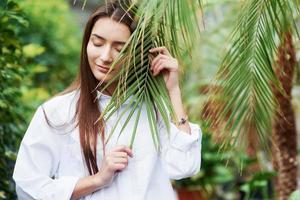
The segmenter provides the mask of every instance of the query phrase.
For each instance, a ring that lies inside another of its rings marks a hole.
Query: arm
[[[178,122],[181,118],[186,118],[186,115],[184,111],[181,97],[181,93],[179,85],[179,68],[177,59],[171,56],[171,55],[167,48],[163,46],[164,47],[157,47],[149,50],[150,53],[158,53],[158,54],[151,62],[151,69],[153,73],[154,76],[156,76],[162,72],[163,73],[163,77],[166,84],[167,89],[176,115],[174,121]],[[190,134],[191,130],[191,129],[188,123],[185,123],[180,125],[176,125],[179,129],[186,133]]]
[[[166,171],[171,179],[180,179],[192,176],[196,174],[200,171],[201,161],[201,143],[202,135],[200,127],[196,124],[190,122],[186,122],[190,128],[190,134],[180,129],[170,122],[170,132],[168,133],[165,125],[162,119],[159,120],[160,151],[160,156],[163,167]]]
[[[199,172],[201,163],[201,131],[199,126],[188,122],[180,125],[176,123],[176,127],[171,121],[171,126],[170,135],[168,135],[166,128],[162,120],[159,119],[161,152],[161,159],[163,166],[166,170],[170,178],[175,179],[179,179],[191,176]],[[159,53],[153,60],[151,63],[151,70],[153,71],[153,75],[155,76],[162,72],[176,116],[174,120],[177,121],[182,118],[186,118],[182,102],[179,84],[178,61],[172,57],[166,47],[158,47],[150,50],[150,53]]]
[[[165,167],[169,174],[170,178],[179,179],[192,176],[196,174],[200,171],[201,159],[201,131],[199,126],[189,122],[179,125],[171,124],[171,129],[170,138],[166,139],[167,138],[162,139],[164,147],[162,147],[162,155],[164,162]],[[169,94],[175,113],[177,119],[186,116],[183,106],[182,101],[180,89],[179,87],[169,91]],[[161,130],[162,134],[166,134],[166,129],[165,131],[164,126]]]
[[[105,185],[102,180],[97,177],[96,175],[94,175],[85,177],[79,179],[74,189],[71,199],[73,200],[78,199],[83,196],[85,196],[93,192],[98,190],[103,187]]]
[[[60,151],[60,140],[59,135],[49,128],[44,117],[43,112],[41,107],[39,107],[36,112],[27,130],[21,143],[16,162],[13,175],[13,178],[16,184],[16,189],[19,199],[29,199],[29,197],[33,199],[56,199],[65,200],[70,199],[72,192],[79,177],[65,176],[55,179],[53,178],[59,165]]]
[[[183,106],[181,95],[181,92],[179,87],[177,88],[176,88],[171,91],[169,91],[169,95],[174,109],[177,120],[181,118],[186,116]],[[185,123],[176,127],[186,134],[191,134],[191,126],[190,128],[189,123]]]
[[[131,151],[128,147],[122,146],[117,146],[110,151],[101,162],[101,166],[99,172],[92,176],[82,177],[82,178],[75,176],[62,176],[58,178],[54,178],[60,163],[61,154],[62,140],[69,135],[57,133],[56,130],[50,128],[46,121],[43,113],[43,109],[39,107],[34,115],[26,132],[22,140],[14,169],[13,178],[16,184],[16,191],[19,199],[34,199],[69,200],[70,198],[75,199],[82,197],[110,184],[114,177],[115,171],[121,171],[127,166],[128,156],[133,156]],[[57,113],[48,107],[52,112],[46,112],[50,115],[54,113],[59,125],[63,120],[59,119]]]

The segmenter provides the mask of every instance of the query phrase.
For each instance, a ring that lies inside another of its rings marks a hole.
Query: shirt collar
[[[102,99],[109,100],[111,99],[111,96],[105,94],[100,92],[101,91],[97,91],[97,99],[100,100],[104,100]]]

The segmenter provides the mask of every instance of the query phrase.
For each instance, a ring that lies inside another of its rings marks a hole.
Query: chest
[[[134,156],[131,163],[136,163],[147,161],[151,162],[156,158],[158,153],[155,147],[153,140],[153,136],[151,132],[147,116],[146,110],[144,108],[140,115],[135,134],[134,135],[135,123],[137,114],[133,112],[131,119],[127,122],[127,118],[130,114],[129,112],[125,113],[121,117],[119,116],[123,113],[120,111],[116,113],[105,122],[105,141],[107,141],[105,147],[105,151],[108,152],[114,147],[118,145],[124,145],[129,146],[134,139],[132,147],[133,152]],[[79,132],[78,126],[70,135],[69,139],[65,143],[62,149],[59,168],[58,172],[58,176],[70,176],[77,175],[84,176],[89,175],[85,165],[83,154],[81,150]],[[99,135],[97,143],[97,162],[99,166],[103,157],[103,143]],[[129,163],[128,167],[133,167],[133,164],[131,166]]]

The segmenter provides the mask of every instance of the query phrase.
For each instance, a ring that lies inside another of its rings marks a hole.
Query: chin
[[[110,74],[104,73],[98,70],[93,68],[92,71],[93,74],[96,79],[100,82],[102,81],[104,83],[108,83],[115,75],[115,73],[108,73]]]
[[[105,83],[109,82],[110,79],[111,81],[112,75],[111,74],[107,75],[103,73],[97,73],[93,75],[95,76],[94,77],[99,81],[101,81]]]

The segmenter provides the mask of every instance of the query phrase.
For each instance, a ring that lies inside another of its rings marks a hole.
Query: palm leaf
[[[299,7],[298,1],[275,0],[248,0],[242,8],[240,16],[236,27],[231,36],[232,45],[226,54],[220,66],[214,83],[217,87],[211,90],[210,101],[219,106],[222,100],[220,112],[209,117],[209,121],[219,124],[219,132],[224,140],[222,142],[222,148],[235,147],[245,147],[247,141],[245,136],[253,126],[260,139],[262,145],[267,148],[269,132],[272,126],[272,120],[275,110],[276,103],[272,91],[272,86],[282,88],[273,70],[274,56],[277,50],[277,45],[280,40],[283,33],[290,29],[297,32],[293,16],[292,6],[296,4]]]
[[[136,134],[142,107],[145,106],[147,112],[148,120],[154,145],[158,149],[159,143],[156,111],[159,113],[169,132],[170,126],[169,122],[171,118],[175,119],[173,108],[162,75],[154,77],[150,70],[150,61],[151,57],[148,52],[151,48],[159,46],[166,46],[170,51],[173,56],[179,59],[183,51],[191,50],[194,42],[198,37],[199,31],[197,17],[197,13],[201,6],[200,1],[174,0],[138,0],[125,4],[130,1],[124,1],[124,9],[133,11],[137,17],[137,26],[116,60],[112,65],[112,69],[121,60],[125,62],[118,75],[112,80],[105,85],[99,83],[102,92],[114,81],[119,80],[117,87],[112,96],[111,100],[102,112],[98,120],[104,119],[107,120],[121,107],[124,102],[129,102],[118,117],[117,122],[110,132],[106,141],[107,143],[115,132],[117,126],[121,121],[121,117],[125,118],[124,123],[118,135],[119,138],[130,120],[134,121],[131,140],[129,145],[132,147]]]

